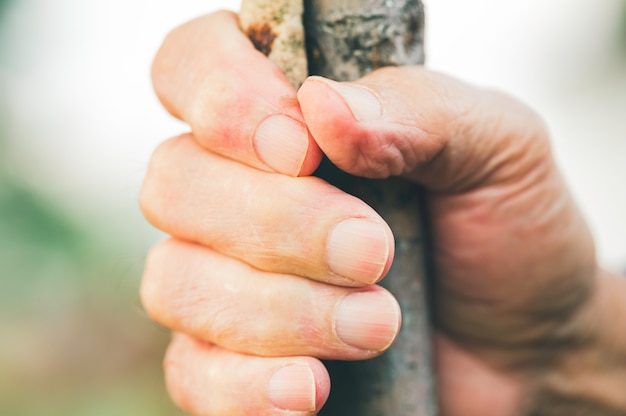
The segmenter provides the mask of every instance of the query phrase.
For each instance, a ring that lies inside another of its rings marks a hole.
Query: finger
[[[152,70],[153,84],[159,98],[169,112],[189,123],[199,143],[213,151],[261,169],[275,171],[294,176],[311,174],[321,161],[321,152],[309,135],[301,114],[294,89],[277,67],[258,51],[240,30],[236,15],[229,12],[218,12],[192,21],[171,32],[165,40],[154,61]]]
[[[152,318],[165,326],[237,352],[263,356],[284,356],[303,355],[329,359],[353,360],[371,358],[389,347],[398,333],[400,324],[400,310],[397,301],[383,288],[376,286],[360,289],[351,289],[315,282],[304,278],[263,272],[201,246],[169,239],[154,248],[147,261],[141,292],[143,305]]]
[[[389,269],[393,256],[393,236],[389,228],[379,215],[362,201],[344,193],[317,178],[309,177],[297,178],[262,172],[204,151],[187,135],[168,141],[158,149],[153,157],[141,192],[140,201],[146,217],[159,228],[176,237],[211,247],[222,253],[242,260],[262,270],[304,276],[317,280],[346,285],[372,284],[380,280]]]
[[[358,176],[381,177],[404,175],[417,180],[431,189],[449,192],[467,190],[478,185],[484,185],[487,178],[492,182],[505,180],[517,169],[533,168],[550,154],[544,125],[535,114],[515,101],[497,93],[479,90],[448,77],[417,67],[401,67],[382,69],[354,83],[339,83],[318,77],[310,77],[301,88],[298,95],[305,118],[311,132],[327,156],[342,170]]]
[[[595,263],[592,239],[555,166],[545,127],[537,115],[514,100],[498,93],[478,89],[420,67],[382,69],[354,83],[338,83],[317,77],[310,78],[299,91],[300,104],[310,132],[328,157],[342,169],[352,174],[374,177],[402,175],[429,188],[430,227],[434,236],[435,267],[440,325],[457,336],[476,341],[517,345],[553,337],[556,325],[577,310],[589,297]]]
[[[322,408],[329,394],[330,382],[328,374],[322,363],[312,358],[302,357],[278,358],[262,358],[243,355],[228,351],[215,346],[197,341],[187,336],[179,334],[175,336],[168,350],[164,364],[167,388],[176,405],[197,416],[219,416],[223,415],[236,416],[313,415]]]

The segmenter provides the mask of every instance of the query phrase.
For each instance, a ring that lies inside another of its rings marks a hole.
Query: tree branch
[[[342,189],[362,199],[379,212],[392,228],[396,239],[395,262],[383,283],[399,300],[403,315],[403,327],[394,345],[383,356],[364,362],[327,362],[333,383],[333,393],[321,415],[332,416],[435,416],[437,412],[435,388],[432,367],[432,349],[426,296],[425,233],[422,225],[420,189],[414,184],[398,178],[376,181],[350,176],[340,171],[326,160],[316,174]],[[284,70],[297,88],[304,79],[301,68],[307,63],[303,53],[280,45],[302,45],[299,37],[305,33],[310,73],[341,81],[354,80],[380,67],[392,65],[422,64],[424,59],[423,39],[424,11],[420,0],[305,0],[304,30],[285,29],[285,22],[302,22],[300,0],[244,0],[242,6],[242,26],[256,45]]]

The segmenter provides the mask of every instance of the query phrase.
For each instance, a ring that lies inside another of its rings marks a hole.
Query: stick
[[[308,69],[305,45],[305,38],[302,20],[304,10],[302,0],[243,0],[239,17],[241,27],[254,44],[257,49],[266,55],[281,68],[293,86],[298,88],[308,75]]]
[[[396,239],[396,252],[394,264],[383,283],[399,300],[403,314],[403,326],[396,342],[385,354],[372,360],[360,362],[327,362],[333,385],[331,397],[321,414],[327,416],[435,416],[437,412],[435,386],[432,368],[432,352],[425,284],[424,231],[422,225],[420,187],[398,178],[376,181],[353,177],[341,172],[326,160],[316,174],[342,189],[362,199],[379,212],[392,228]],[[354,80],[377,68],[390,65],[422,64],[424,59],[423,42],[424,8],[419,0],[305,0],[304,30],[285,30],[280,23],[301,21],[302,0],[242,0],[242,27],[259,49],[267,54],[288,74],[291,81],[297,88],[305,78],[293,77],[307,61],[301,52],[282,48],[283,38],[306,36],[310,73],[342,81]],[[276,58],[280,48],[282,57]],[[264,28],[259,36],[258,27]]]

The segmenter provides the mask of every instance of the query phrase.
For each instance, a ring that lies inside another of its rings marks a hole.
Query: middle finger
[[[387,273],[392,261],[394,244],[391,230],[381,217],[364,202],[314,177],[295,178],[282,175],[263,172],[211,153],[197,145],[190,134],[163,143],[153,156],[140,197],[142,207],[147,218],[160,229],[178,238],[199,243],[229,256],[237,258],[265,271],[304,276],[320,281],[347,286],[360,286],[376,283]]]

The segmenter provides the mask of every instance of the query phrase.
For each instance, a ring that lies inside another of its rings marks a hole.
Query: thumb
[[[537,115],[516,101],[500,93],[479,89],[420,67],[400,67],[379,70],[354,83],[338,83],[317,77],[310,78],[300,89],[298,97],[307,126],[321,149],[336,166],[353,175],[377,178],[400,175],[418,182],[431,191],[428,195],[429,230],[432,237],[432,263],[437,275],[435,281],[438,327],[457,340],[473,342],[477,345],[522,346],[519,351],[526,351],[526,346],[563,343],[552,337],[571,319],[590,296],[595,268],[593,241],[554,164],[545,127]]]
[[[538,116],[515,100],[501,94],[472,87],[446,76],[418,67],[383,68],[354,83],[339,83],[319,77],[311,77],[301,87],[298,96],[302,111],[310,132],[327,157],[341,169],[353,175],[374,178],[402,175],[421,183],[432,190],[458,192],[485,185],[517,178],[542,166],[551,167],[552,163],[546,130]]]

